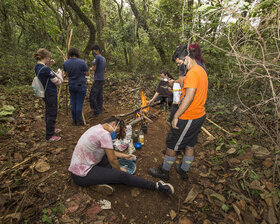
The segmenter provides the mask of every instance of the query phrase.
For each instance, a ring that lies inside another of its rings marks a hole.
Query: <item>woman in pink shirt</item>
[[[124,184],[136,187],[146,188],[149,189],[170,194],[174,194],[174,189],[172,185],[162,181],[154,182],[138,177],[132,175],[126,172],[126,168],[121,168],[117,158],[123,158],[129,160],[133,160],[135,156],[114,151],[112,141],[116,138],[117,134],[122,132],[122,128],[121,121],[115,117],[110,117],[105,123],[96,125],[87,130],[79,139],[72,156],[70,167],[68,169],[71,173],[72,178],[75,184],[86,187],[86,186],[108,184]]]

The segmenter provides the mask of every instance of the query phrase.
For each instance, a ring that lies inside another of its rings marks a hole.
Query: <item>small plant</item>
[[[42,223],[43,221],[43,223],[47,222],[45,223],[50,223],[51,224],[52,222],[52,220],[50,216],[49,217],[49,213],[47,209],[43,209]]]
[[[221,208],[222,208],[223,211],[227,213],[229,209],[229,205],[225,204],[223,204]]]

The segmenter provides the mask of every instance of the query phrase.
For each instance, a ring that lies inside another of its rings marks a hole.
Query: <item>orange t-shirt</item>
[[[195,96],[194,97],[193,101],[189,107],[179,118],[184,120],[188,120],[197,119],[205,115],[205,108],[204,106],[207,98],[208,84],[208,79],[207,75],[205,71],[201,66],[197,65],[194,66],[194,67],[190,69],[186,76],[184,80],[183,85],[180,101],[178,102],[182,102],[186,92],[186,88],[196,88]]]

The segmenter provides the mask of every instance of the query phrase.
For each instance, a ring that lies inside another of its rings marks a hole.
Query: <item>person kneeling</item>
[[[145,189],[155,190],[169,194],[174,194],[174,189],[172,185],[164,182],[163,181],[153,182],[127,173],[125,168],[121,168],[117,158],[123,158],[129,160],[133,160],[135,156],[117,152],[113,148],[113,144],[112,142],[120,132],[120,136],[123,128],[119,119],[115,117],[111,117],[102,124],[95,125],[86,131],[79,139],[73,153],[70,166],[68,169],[71,173],[72,178],[75,184],[85,187],[93,185],[112,184],[124,184],[136,187],[147,188]]]

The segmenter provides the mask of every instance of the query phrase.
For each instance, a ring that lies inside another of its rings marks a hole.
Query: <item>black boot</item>
[[[148,173],[154,177],[157,177],[164,180],[169,180],[169,171],[167,171],[163,169],[162,170],[162,165],[161,165],[157,168],[150,168],[148,172]]]
[[[77,126],[84,126],[84,122],[81,120],[77,120],[76,123]]]
[[[175,164],[175,169],[177,172],[181,177],[184,181],[188,181],[188,177],[187,173],[183,170],[181,168],[181,164]]]

